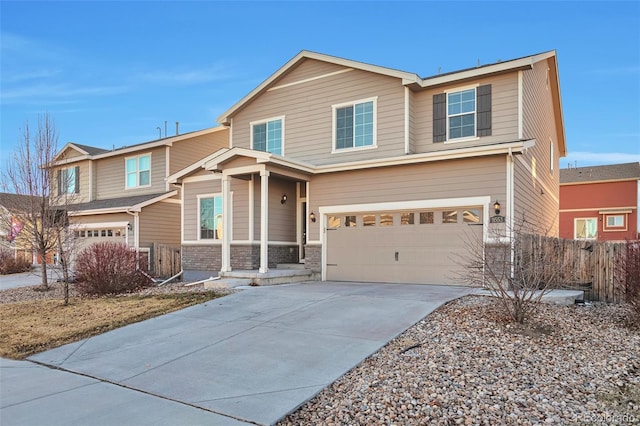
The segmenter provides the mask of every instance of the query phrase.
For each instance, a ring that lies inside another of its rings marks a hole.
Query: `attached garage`
[[[424,207],[408,208],[400,210],[390,210],[388,205],[369,206],[368,210],[325,213],[325,279],[333,281],[352,281],[431,284],[464,284],[459,275],[462,269],[460,263],[474,241],[482,241],[488,201],[484,199],[482,203],[461,206],[441,207],[442,203],[424,202]]]

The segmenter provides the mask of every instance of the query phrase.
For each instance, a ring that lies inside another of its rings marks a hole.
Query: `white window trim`
[[[444,90],[446,102],[445,103],[446,125],[446,137],[445,144],[450,143],[466,142],[478,140],[481,138],[477,136],[477,89],[480,85],[478,82],[477,84]],[[453,93],[464,91],[474,89],[475,95],[475,103],[476,103],[474,111],[474,136],[451,139],[449,129],[450,129],[449,122],[450,117],[448,111],[448,94]]]
[[[285,155],[285,117],[283,114],[282,116],[278,116],[270,118],[259,120],[249,122],[250,128],[250,145],[252,150],[255,150],[254,145],[254,134],[253,129],[254,125],[262,124],[274,121],[280,120],[281,122],[282,135],[281,136],[281,154],[273,154],[283,156]],[[269,151],[260,151],[265,152],[269,153]]]
[[[124,175],[125,179],[125,190],[133,190],[143,188],[148,188],[152,186],[152,169],[153,171],[152,162],[152,151],[147,153],[141,154],[133,156],[125,157],[124,161],[125,161]],[[139,158],[149,156],[149,185],[139,185],[140,174],[139,163]],[[127,161],[134,158],[136,159],[136,181],[137,185],[132,187],[127,187],[127,171],[126,167]]]
[[[373,97],[336,104],[331,105],[332,111],[332,149],[331,153],[335,154],[373,149],[377,149],[377,104],[378,96]],[[339,149],[336,148],[337,116],[337,109],[351,106],[355,107],[355,105],[365,103],[367,102],[373,102],[373,140],[371,145],[360,147],[341,148]]]
[[[211,242],[216,241],[222,242],[222,238],[202,238],[202,234],[200,232],[200,203],[203,198],[211,198],[218,197],[222,198],[222,192],[215,192],[210,194],[197,194],[196,197],[198,200],[198,226],[196,230],[197,241],[204,241]],[[224,224],[224,211],[223,210],[222,215],[223,213],[222,220]]]
[[[628,230],[628,222],[626,213],[614,213],[610,214],[604,214],[604,221],[603,232],[622,232]],[[624,223],[620,226],[610,226],[608,223],[608,218],[616,216],[622,217]]]
[[[575,218],[574,219],[574,230],[573,235],[575,240],[587,240],[592,241],[597,240],[598,228],[598,218],[596,217],[577,217]],[[579,238],[577,235],[577,221],[579,220],[592,220],[596,221],[596,237],[594,238]]]

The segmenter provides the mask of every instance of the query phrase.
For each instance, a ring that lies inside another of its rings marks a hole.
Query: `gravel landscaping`
[[[404,333],[282,421],[279,425],[415,425],[580,424],[640,424],[640,333],[624,328],[622,307],[609,305],[575,306],[567,307],[544,305],[528,325],[515,325],[502,317],[493,297],[468,296],[440,308]]]

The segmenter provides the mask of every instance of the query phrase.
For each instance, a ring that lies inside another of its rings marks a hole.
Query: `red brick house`
[[[561,238],[606,241],[621,241],[638,238],[638,180],[640,180],[640,162],[622,164],[568,168],[560,170],[560,196],[559,233]]]

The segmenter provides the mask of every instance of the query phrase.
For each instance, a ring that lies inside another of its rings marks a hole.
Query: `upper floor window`
[[[57,179],[58,181],[58,195],[79,193],[79,167],[77,166],[59,170]]]
[[[219,194],[212,196],[205,196],[199,197],[199,239],[213,239],[217,240],[222,239],[223,225],[222,198]]]
[[[574,220],[574,239],[597,239],[597,218],[578,218]]]
[[[283,118],[279,118],[261,122],[255,122],[251,123],[252,129],[252,145],[253,149],[279,155],[283,155],[284,150],[283,147]]]
[[[439,142],[450,141],[491,135],[491,85],[461,88],[433,95],[433,142]]]
[[[376,145],[375,125],[376,107],[376,99],[367,100],[333,106],[334,134],[334,150],[338,150],[354,148],[372,147]]]
[[[126,188],[133,188],[146,186],[150,186],[150,164],[151,154],[147,154],[125,159],[126,167]]]
[[[616,214],[618,215],[606,215],[606,224],[607,228],[620,228],[625,227],[625,215],[621,214]]]
[[[476,92],[476,88],[456,92],[448,93],[447,96],[448,139],[471,137],[475,137]]]

